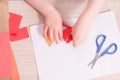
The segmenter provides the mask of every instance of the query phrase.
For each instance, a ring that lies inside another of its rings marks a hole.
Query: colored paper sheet
[[[29,37],[28,31],[27,27],[23,27],[25,28],[18,29],[18,31],[16,35],[10,35],[10,39],[11,41],[15,41],[27,38]]]
[[[84,43],[80,45],[76,48],[73,47],[72,42],[71,42],[68,44],[67,45],[64,41],[60,41],[59,44],[57,44],[53,43],[51,47],[48,47],[48,46],[45,41],[43,35],[40,33],[43,33],[43,30],[41,29],[42,25],[34,25],[30,27],[30,30],[32,41],[35,54],[36,63],[38,72],[39,80],[90,80],[94,78],[104,76],[113,74],[118,73],[120,72],[120,36],[119,34],[117,25],[115,15],[111,10],[110,12],[102,13],[103,14],[98,14],[93,23],[90,29],[90,31],[87,38]],[[91,60],[95,57],[96,47],[96,41],[95,43],[96,37],[100,34],[104,34],[108,37],[107,38],[104,45],[103,44],[102,50],[101,52],[108,47],[111,43],[115,42],[117,44],[118,48],[117,52],[113,55],[106,55],[98,60],[96,64],[92,70],[91,69],[88,65]],[[76,18],[72,20],[68,20],[68,22],[71,26],[72,22],[74,24],[77,20]]]
[[[11,53],[12,65],[12,73],[11,80],[20,80],[19,74],[16,62],[12,51]]]
[[[11,49],[9,41],[9,34],[7,33],[0,33],[0,78],[3,78],[10,77],[12,73],[12,67],[11,54]]]
[[[19,29],[20,23],[22,19],[22,17],[23,16],[12,13],[10,13],[9,26],[10,24],[10,35],[17,35]]]
[[[22,19],[22,16],[17,14],[11,13],[10,14],[9,25],[10,29],[9,27],[10,35],[10,39],[11,41],[15,41],[27,38],[29,37],[29,35],[27,27],[21,28],[19,29],[20,24]]]
[[[67,28],[63,30],[63,39],[67,42],[65,43],[70,43],[68,42],[72,41],[73,37],[72,39],[72,27],[67,27]]]

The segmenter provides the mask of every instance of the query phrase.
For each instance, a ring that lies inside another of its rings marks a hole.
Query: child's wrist
[[[45,12],[41,12],[44,18],[48,17],[49,14],[57,11],[55,9],[54,7],[50,7],[46,9]]]
[[[77,23],[78,23],[79,26],[77,27],[79,27],[83,26],[88,28],[88,26],[89,28],[92,23],[94,19],[94,16],[96,15],[90,15],[86,13],[87,14],[82,14],[79,18]]]

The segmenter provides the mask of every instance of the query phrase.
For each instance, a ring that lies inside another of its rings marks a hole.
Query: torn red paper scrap
[[[12,67],[11,54],[11,47],[9,41],[9,33],[0,33],[0,78],[2,78],[11,77],[12,73]]]
[[[22,39],[30,37],[29,36],[27,27],[23,27],[25,28],[18,29],[18,31],[16,35],[10,35],[10,40],[13,41],[21,40]]]
[[[27,38],[29,37],[29,35],[27,27],[21,28],[19,29],[20,24],[22,19],[22,16],[17,14],[11,13],[10,12],[9,26],[10,35],[10,39],[11,41],[15,41]]]
[[[18,31],[20,25],[21,19],[22,21],[22,16],[17,14],[11,13],[10,14],[9,22],[10,28],[10,34],[12,35],[16,35]]]
[[[73,40],[73,38],[71,34],[66,42],[67,43],[68,43]]]
[[[67,43],[68,43],[73,40],[72,31],[72,27],[67,27],[67,28],[63,30],[63,38],[66,42]]]

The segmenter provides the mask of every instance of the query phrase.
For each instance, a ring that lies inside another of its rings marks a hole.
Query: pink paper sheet
[[[11,54],[11,49],[9,41],[9,34],[7,33],[0,33],[0,78],[9,77],[11,76],[12,72],[12,67]]]

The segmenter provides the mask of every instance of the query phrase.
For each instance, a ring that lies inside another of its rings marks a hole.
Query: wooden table
[[[13,50],[17,64],[19,71],[21,80],[38,80],[37,68],[36,67],[34,53],[30,37],[29,39],[26,39],[14,42],[11,42]],[[23,17],[20,27],[21,25],[21,27],[25,26],[29,26],[30,24],[34,24],[43,23],[42,15],[41,17],[38,12],[37,12],[31,7],[26,3],[25,4],[24,0],[9,0],[9,11],[12,12],[22,15]],[[85,0],[49,0],[58,10],[63,16],[65,18],[72,18],[79,17],[79,16],[84,8],[86,4]],[[111,9],[111,10],[115,11],[118,24],[119,28],[120,31],[120,9],[119,11],[120,7],[120,0],[108,0],[108,1],[104,7],[103,10]],[[111,75],[95,79],[93,80],[120,80],[120,74],[118,73]],[[71,13],[71,11],[73,12],[74,10],[74,13]]]

